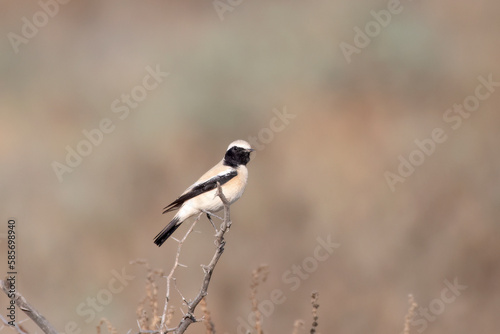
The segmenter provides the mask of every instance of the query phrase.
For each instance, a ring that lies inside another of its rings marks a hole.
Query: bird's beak
[[[246,150],[248,151],[246,152],[252,152],[256,150],[251,148]]]

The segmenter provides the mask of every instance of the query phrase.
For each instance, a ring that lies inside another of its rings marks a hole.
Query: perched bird
[[[207,213],[210,220],[210,213],[217,212],[223,208],[223,204],[220,198],[216,196],[217,186],[217,182],[219,182],[223,193],[227,199],[231,204],[240,198],[247,184],[248,172],[246,165],[250,160],[250,153],[254,151],[246,141],[242,140],[236,140],[229,145],[223,159],[198,179],[195,183],[185,190],[183,194],[170,204],[164,208],[164,213],[179,209],[177,213],[168,225],[155,237],[154,243],[160,247],[180,225],[187,219],[202,212]]]

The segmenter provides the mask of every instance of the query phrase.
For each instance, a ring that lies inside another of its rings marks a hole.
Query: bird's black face
[[[248,149],[237,146],[232,146],[226,153],[224,159],[224,164],[235,168],[240,165],[246,165],[250,160],[250,153],[255,150],[251,149]]]

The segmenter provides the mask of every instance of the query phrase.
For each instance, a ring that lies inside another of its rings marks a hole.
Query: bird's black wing
[[[182,195],[173,202],[164,208],[163,213],[169,212],[178,209],[185,202],[203,193],[207,192],[216,188],[218,181],[222,185],[226,183],[237,175],[237,170],[232,170],[226,173],[219,174],[211,178],[204,182],[197,184],[184,194]]]

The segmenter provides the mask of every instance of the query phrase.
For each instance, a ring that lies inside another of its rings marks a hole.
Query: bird
[[[250,154],[254,151],[249,143],[243,140],[237,140],[230,143],[222,160],[204,174],[193,184],[189,187],[175,200],[163,209],[163,214],[173,211],[179,210],[173,218],[154,239],[154,243],[159,247],[165,242],[186,219],[201,213],[206,213],[210,221],[210,214],[219,211],[224,207],[222,201],[216,194],[218,182],[221,186],[222,192],[230,204],[238,200],[242,195],[245,189],[248,178],[248,170],[246,166],[250,160]]]

